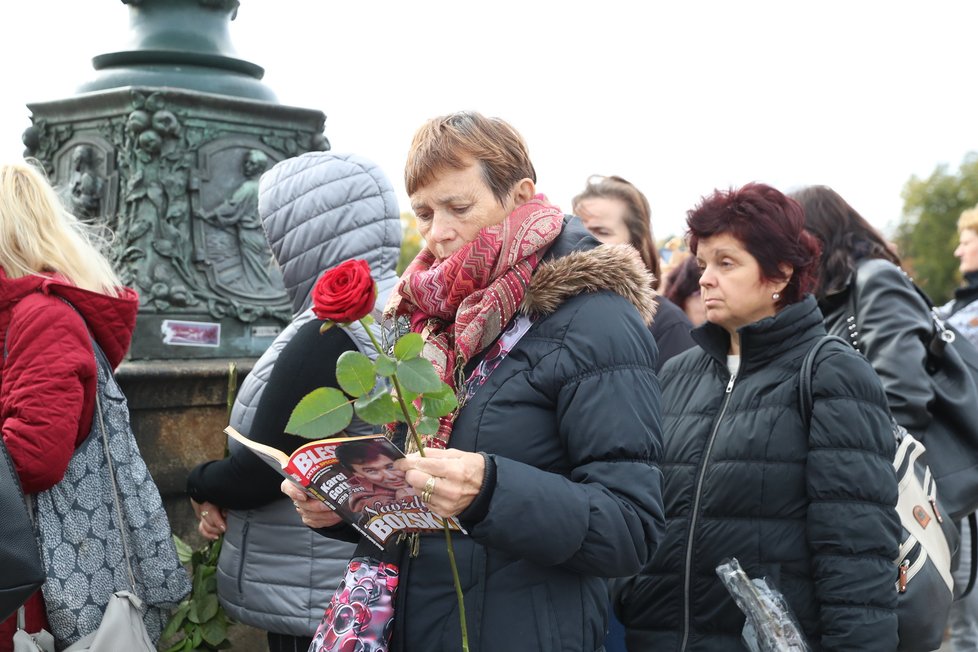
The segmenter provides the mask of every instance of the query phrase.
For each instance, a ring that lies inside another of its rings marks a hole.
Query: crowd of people
[[[536,172],[522,136],[506,121],[464,111],[429,120],[414,134],[403,179],[425,246],[399,278],[395,273],[402,231],[393,186],[378,166],[360,156],[317,151],[279,162],[262,174],[256,188],[258,215],[291,297],[295,316],[247,376],[233,406],[231,426],[285,452],[305,442],[285,430],[290,413],[303,397],[318,387],[339,387],[335,361],[351,350],[376,359],[375,343],[413,331],[424,339],[423,355],[459,398],[459,406],[425,436],[422,456],[402,427],[389,433],[406,458],[351,444],[342,455],[360,499],[379,508],[406,495],[420,496],[430,511],[464,526],[448,548],[440,532],[399,539],[380,551],[326,505],[285,481],[243,446],[194,468],[186,482],[201,536],[225,539],[217,574],[220,599],[231,618],[266,631],[270,651],[460,650],[462,600],[470,650],[746,651],[745,614],[717,575],[717,566],[734,557],[750,578],[767,578],[777,589],[811,650],[902,650],[898,632],[901,528],[892,419],[926,444],[938,391],[925,367],[934,320],[927,302],[908,281],[894,247],[833,189],[815,185],[787,194],[760,182],[707,194],[687,215],[686,255],[660,259],[649,199],[620,176],[592,176],[565,214],[537,188]],[[49,183],[29,162],[0,166],[0,429],[26,494],[42,492],[57,482],[92,424],[94,379],[90,333],[118,365],[133,333],[136,293],[120,285],[89,229],[59,205]],[[351,258],[366,259],[378,288],[371,325],[354,323],[326,329],[311,307],[314,282],[323,272]],[[978,207],[961,214],[955,251],[965,283],[937,314],[978,347],[978,213]],[[969,593],[944,614],[955,651],[978,649],[978,598]],[[812,413],[798,402],[799,377],[806,354],[829,333],[842,336],[852,346],[820,350],[811,373]],[[38,593],[26,604],[27,631],[46,626],[44,598]],[[967,524],[955,582],[966,584],[971,566]],[[0,624],[0,652],[10,649],[14,617]],[[351,608],[351,587],[366,587],[371,599]],[[372,434],[376,427],[355,419],[345,434]]]

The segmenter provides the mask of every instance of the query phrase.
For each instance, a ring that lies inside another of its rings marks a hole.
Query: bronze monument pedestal
[[[132,48],[94,57],[95,79],[82,85],[75,97],[29,104],[33,124],[24,132],[25,154],[40,160],[70,209],[82,219],[103,226],[113,234],[106,251],[124,283],[139,291],[140,306],[132,348],[116,374],[129,400],[133,426],[144,457],[160,489],[175,533],[196,547],[203,543],[184,490],[188,471],[199,463],[224,454],[229,361],[236,362],[240,381],[291,317],[291,305],[271,256],[257,212],[257,188],[259,175],[275,162],[310,151],[329,149],[322,111],[278,105],[274,94],[260,82],[263,69],[234,55],[227,29],[239,6],[238,0],[121,0],[129,6]],[[264,636],[241,628],[232,636],[237,650],[265,650]]]

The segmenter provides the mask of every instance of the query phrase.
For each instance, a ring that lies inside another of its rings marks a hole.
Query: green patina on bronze
[[[24,132],[25,154],[40,159],[75,215],[107,227],[113,235],[108,253],[125,283],[137,289],[142,300],[130,358],[135,359],[219,358],[260,355],[291,316],[291,304],[271,257],[257,212],[258,177],[277,161],[309,151],[329,149],[322,112],[280,105],[261,83],[262,68],[234,57],[226,29],[238,8],[237,0],[123,0],[130,10],[133,48],[95,57],[96,79],[82,86],[83,93],[67,99],[30,104],[33,125]]]

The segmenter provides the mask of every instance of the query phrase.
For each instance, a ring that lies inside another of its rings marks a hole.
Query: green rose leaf
[[[187,616],[188,620],[193,623],[198,624],[202,621],[201,620],[199,614],[200,601],[196,600],[191,600],[190,605]]]
[[[442,383],[442,387],[440,391],[433,393],[427,393],[422,398],[422,413],[427,417],[441,417],[449,414],[458,407],[458,402],[454,392],[448,384]]]
[[[212,566],[216,568],[220,553],[223,541],[223,537],[216,540],[208,544],[205,548],[206,553],[207,565]]]
[[[437,433],[439,425],[439,421],[437,418],[429,417],[425,417],[420,420],[416,426],[417,433],[428,435],[433,435]]]
[[[189,603],[184,602],[177,608],[166,627],[161,634],[161,638],[165,640],[175,635],[176,633],[181,627],[186,619],[187,614],[190,608]]]
[[[293,411],[287,424],[285,431],[309,439],[317,439],[327,437],[341,431],[349,425],[353,414],[353,408],[348,398],[339,389],[322,387],[308,394],[301,400]]]
[[[430,361],[422,358],[416,358],[399,362],[395,376],[404,388],[417,394],[423,394],[427,392],[436,392],[441,389],[442,382],[435,371]]]
[[[387,355],[382,354],[377,357],[376,363],[375,361],[377,375],[385,377],[393,376],[396,371],[397,366],[395,361]]]
[[[216,593],[208,593],[200,598],[200,605],[198,608],[198,613],[201,623],[205,623],[215,617],[219,610],[219,603]]]
[[[196,566],[194,572],[194,577],[192,581],[195,586],[199,586],[202,585],[205,579],[208,568],[206,565],[202,564]]]
[[[357,415],[364,421],[370,424],[379,425],[403,420],[403,416],[397,403],[385,390],[374,395],[361,397],[354,402],[354,407]]]
[[[424,342],[420,334],[416,333],[409,333],[398,339],[394,347],[394,355],[399,361],[404,361],[416,358],[419,356],[423,348]]]
[[[193,549],[184,541],[175,535],[171,535],[172,537],[177,554],[180,563],[185,564],[189,563],[193,554]]]
[[[329,320],[325,320],[320,328],[320,334],[324,333],[334,326],[336,322]]]
[[[224,641],[227,636],[227,623],[226,619],[222,617],[212,619],[201,625],[200,630],[202,634],[204,641],[212,645],[218,645]]]
[[[374,364],[368,356],[357,351],[346,351],[338,359],[336,365],[336,378],[341,388],[348,394],[355,397],[365,396],[376,386],[376,376]]]

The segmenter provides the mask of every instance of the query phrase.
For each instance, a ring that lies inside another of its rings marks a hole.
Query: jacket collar
[[[580,294],[605,290],[621,295],[635,305],[646,324],[650,324],[655,314],[657,293],[652,288],[653,275],[647,270],[637,251],[629,245],[601,245],[589,235],[576,218],[565,217],[564,228],[534,273],[519,311],[529,315],[549,315],[570,298]]]
[[[974,272],[969,272],[964,275],[967,285],[957,288],[954,293],[955,299],[955,310],[978,299],[978,271]]]
[[[741,345],[741,372],[749,371],[765,365],[795,350],[807,351],[809,341],[826,334],[822,315],[813,296],[807,294],[802,301],[789,305],[776,314],[738,329]],[[692,337],[707,354],[725,367],[730,341],[729,333],[718,325],[707,322],[691,331]]]

